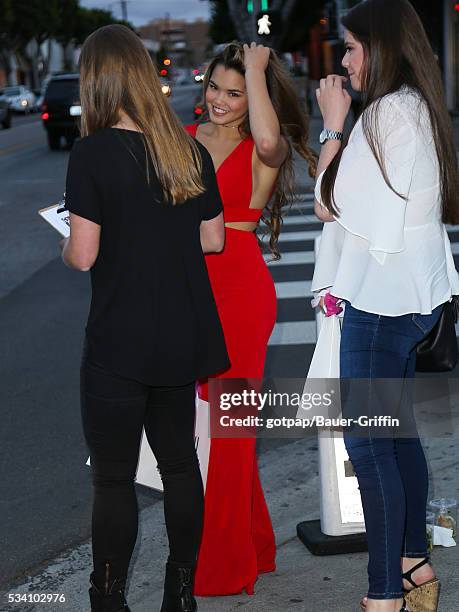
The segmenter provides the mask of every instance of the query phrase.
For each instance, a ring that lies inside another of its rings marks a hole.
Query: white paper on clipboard
[[[70,234],[70,228],[69,211],[65,207],[65,203],[63,201],[38,211],[39,215],[42,217],[55,229],[64,237],[68,237]]]

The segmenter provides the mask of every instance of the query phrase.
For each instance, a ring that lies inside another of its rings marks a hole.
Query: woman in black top
[[[83,139],[75,144],[69,160],[65,201],[70,212],[71,236],[63,243],[63,259],[69,267],[91,272],[92,295],[81,374],[82,424],[91,455],[94,489],[92,535],[94,571],[91,577],[90,597],[93,612],[128,610],[124,595],[126,577],[137,534],[138,511],[134,485],[142,427],[155,454],[164,486],[165,517],[170,547],[162,612],[193,612],[197,606],[192,594],[193,572],[202,528],[203,488],[194,444],[195,380],[212,374],[229,366],[223,335],[202,253],[222,250],[224,241],[222,207],[211,158],[205,149],[185,133],[163,96],[153,63],[139,38],[125,26],[115,25],[98,29],[84,43],[80,60]]]

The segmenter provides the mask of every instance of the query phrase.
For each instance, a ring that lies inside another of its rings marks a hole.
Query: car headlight
[[[26,107],[28,105],[28,101],[26,99],[22,99],[20,100],[20,104],[22,107]]]

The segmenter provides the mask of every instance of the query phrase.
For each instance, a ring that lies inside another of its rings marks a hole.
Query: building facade
[[[184,20],[179,20],[166,18],[156,19],[138,29],[142,38],[155,42],[171,59],[174,65],[181,67],[190,66],[198,66],[204,63],[209,50],[211,47],[211,42],[209,36],[209,23],[203,19],[198,19],[193,22],[188,22]]]
[[[443,7],[443,70],[447,101],[449,109],[455,113],[459,113],[459,3],[452,0],[444,0]]]

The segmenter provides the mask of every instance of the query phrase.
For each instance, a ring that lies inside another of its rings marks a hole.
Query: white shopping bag
[[[338,536],[365,532],[363,512],[357,478],[346,473],[349,459],[341,432],[318,428],[320,489],[320,512],[322,532],[330,536]],[[318,338],[304,386],[304,393],[327,392],[329,386],[326,379],[340,379],[340,355],[341,329],[343,313],[326,317],[322,311],[317,311]],[[298,411],[298,416],[304,417],[306,413]],[[336,395],[334,401],[341,401]]]
[[[303,390],[303,394],[326,393],[329,389],[329,383],[326,379],[339,379],[340,375],[340,347],[342,314],[326,317],[321,309],[316,315],[316,323],[318,331],[318,337],[305,382]],[[304,418],[308,416],[302,406],[300,406],[297,413],[297,418]]]
[[[340,378],[340,349],[341,327],[341,317],[337,315],[326,317],[321,313],[317,315],[321,318],[321,323],[316,345],[307,376],[307,378],[317,379],[330,378]]]
[[[204,486],[206,486],[210,448],[209,419],[209,403],[196,396],[195,442],[198,457]],[[144,431],[143,430],[136,476],[136,483],[152,488],[156,490],[163,491],[163,484],[158,469],[156,459],[151,449]],[[90,458],[88,458],[87,465],[90,465]]]

